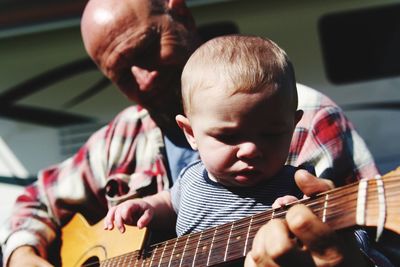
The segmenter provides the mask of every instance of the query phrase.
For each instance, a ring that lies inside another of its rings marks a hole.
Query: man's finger
[[[336,234],[328,225],[323,223],[319,218],[312,213],[310,209],[303,205],[297,205],[288,210],[286,217],[289,229],[304,245],[304,249],[309,250],[317,266],[335,266],[343,260],[343,252],[341,249],[341,244]]]
[[[311,174],[305,170],[298,170],[295,174],[295,179],[296,183],[300,189],[305,195],[309,196],[329,190],[334,188],[335,187],[332,181],[331,181],[327,179],[319,178]]]
[[[284,220],[273,219],[269,222],[261,227],[257,233],[253,241],[252,248],[247,257],[251,257],[251,260],[246,260],[247,264],[245,265],[246,267],[253,266],[279,266],[274,260],[284,254],[293,247],[293,241],[289,237],[288,229]]]
[[[248,256],[251,259],[246,259],[247,264],[246,267],[253,266],[282,266],[280,267],[289,266],[315,266],[309,253],[298,246],[297,241],[289,231],[288,227],[285,221],[276,219],[271,221],[260,229],[253,242],[252,250]]]

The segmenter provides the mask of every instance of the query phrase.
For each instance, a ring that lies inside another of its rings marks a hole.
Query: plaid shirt
[[[48,246],[55,238],[60,227],[68,222],[77,211],[82,214],[90,221],[96,221],[103,217],[109,207],[126,199],[145,194],[150,194],[170,187],[166,169],[164,143],[161,131],[150,117],[147,111],[138,106],[133,106],[120,113],[111,123],[94,134],[75,156],[58,165],[53,166],[40,172],[36,183],[26,188],[25,193],[18,198],[12,216],[0,233],[0,241],[3,246],[4,264],[13,250],[22,245],[33,245],[43,257],[47,257]],[[314,165],[318,176],[332,178],[337,186],[365,177],[371,177],[378,173],[368,149],[343,114],[339,107],[326,97],[319,93],[302,85],[298,85],[299,99],[299,109],[305,110],[303,117],[296,127],[287,163],[296,166],[307,163]]]
[[[331,100],[326,96],[310,88],[297,83],[298,95],[299,99],[298,108],[304,110],[304,115],[296,127],[293,136],[288,159],[286,163],[290,165],[297,166],[304,164],[310,164],[315,167],[316,175],[319,177],[331,179],[338,187],[358,180],[362,178],[371,178],[379,173],[373,159],[366,145],[345,116],[342,110]]]

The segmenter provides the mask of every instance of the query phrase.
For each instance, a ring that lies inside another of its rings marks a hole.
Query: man
[[[180,93],[180,75],[187,58],[200,43],[192,17],[183,0],[90,0],[82,17],[82,35],[87,52],[107,77],[111,79],[126,96],[140,105],[131,107],[123,111],[108,125],[93,135],[74,157],[40,172],[37,183],[27,188],[24,194],[18,198],[11,220],[1,229],[0,240],[3,245],[4,263],[10,266],[48,266],[48,248],[57,237],[60,227],[64,226],[78,211],[90,221],[101,220],[109,207],[126,199],[153,193],[167,188],[180,171],[180,167],[198,156],[191,151],[175,121],[175,115],[181,112]],[[288,163],[296,165],[309,162],[316,165],[318,175],[331,175],[337,184],[342,184],[350,180],[374,175],[377,171],[368,151],[336,105],[322,95],[299,85],[299,102],[308,105],[305,110],[306,121],[300,122],[292,142]],[[307,173],[300,173],[296,178],[300,189],[307,195],[333,188],[333,183],[323,179],[319,179]],[[326,226],[316,220],[305,220],[314,230]],[[332,239],[322,249],[342,246]],[[309,239],[322,245],[321,237],[311,233]],[[346,256],[338,248],[333,254],[340,259]],[[299,215],[306,214],[307,209],[292,212]],[[250,253],[257,263],[259,253]],[[329,145],[323,148],[315,146],[320,142]],[[330,129],[322,137],[318,134],[325,129]],[[325,260],[319,260],[317,264],[324,264]],[[328,228],[330,235],[336,235]],[[319,106],[321,99],[324,104]],[[316,248],[310,247],[311,252]]]

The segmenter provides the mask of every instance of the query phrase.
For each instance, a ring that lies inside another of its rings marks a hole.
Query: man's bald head
[[[89,0],[82,17],[81,28],[84,45],[89,55],[99,67],[103,73],[115,83],[128,98],[135,101],[148,106],[148,102],[158,97],[161,90],[170,87],[174,89],[179,89],[181,71],[188,58],[198,45],[199,41],[192,16],[185,4],[185,0]]]
[[[131,49],[136,48],[139,38],[143,38],[144,33],[154,26],[154,22],[151,22],[151,16],[157,2],[160,6],[160,12],[165,12],[166,1],[130,0],[89,0],[82,16],[81,27],[82,36],[86,50],[91,58],[102,68],[105,63],[103,59],[113,53],[123,53],[125,49]]]

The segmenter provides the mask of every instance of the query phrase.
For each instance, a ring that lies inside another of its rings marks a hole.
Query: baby
[[[176,120],[192,148],[199,151],[201,160],[194,162],[184,169],[170,191],[166,191],[140,199],[128,200],[110,209],[105,219],[105,229],[111,230],[116,225],[123,233],[125,224],[162,229],[175,226],[178,236],[198,231],[248,216],[297,199],[294,179],[295,167],[285,165],[293,132],[303,113],[297,109],[297,94],[294,70],[284,51],[271,40],[260,37],[237,35],[215,38],[202,45],[190,58],[184,68],[182,75],[182,97],[185,115],[177,115]]]

